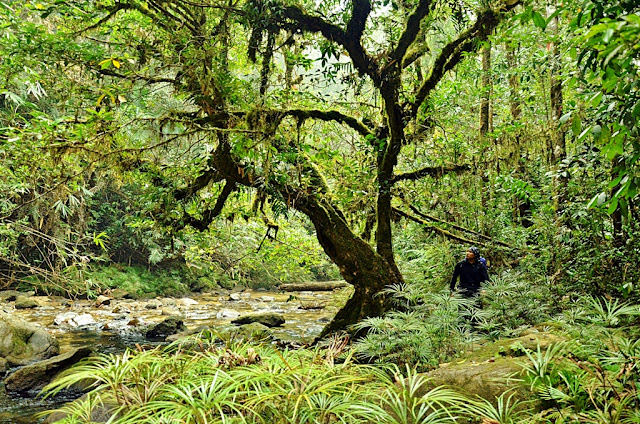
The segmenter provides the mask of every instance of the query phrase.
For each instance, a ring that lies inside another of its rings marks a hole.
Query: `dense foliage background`
[[[343,279],[354,285],[354,295],[327,328],[362,335],[348,350],[343,338],[330,339],[328,351],[286,353],[215,338],[199,340],[199,353],[175,344],[166,350],[97,358],[53,386],[54,390],[92,375],[97,390],[74,413],[80,416],[102,399],[116,399],[125,420],[167,419],[188,422],[334,422],[443,422],[470,412],[488,422],[638,422],[638,289],[639,223],[640,10],[636,1],[569,0],[561,3],[467,0],[348,1],[178,0],[45,0],[0,3],[0,287],[91,297],[118,287],[147,296],[243,285],[270,288],[284,282]],[[533,327],[560,332],[570,340],[546,351],[526,350],[525,381],[547,412],[528,411],[505,394],[492,404],[437,390],[421,398],[413,396],[424,383],[415,372],[432,369],[482,342],[519,335]],[[481,309],[447,291],[453,266],[470,245],[478,245],[490,264],[491,281],[483,288]]]

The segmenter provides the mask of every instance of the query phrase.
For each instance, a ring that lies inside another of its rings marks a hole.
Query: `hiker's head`
[[[479,249],[478,250],[477,248],[473,246],[468,249],[466,253],[466,260],[472,263],[479,259],[480,258],[480,254]]]

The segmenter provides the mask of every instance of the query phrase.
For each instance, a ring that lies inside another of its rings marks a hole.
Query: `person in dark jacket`
[[[481,283],[489,280],[487,268],[484,262],[480,261],[480,251],[475,247],[471,247],[466,251],[465,259],[459,262],[455,266],[453,276],[450,284],[450,288],[453,293],[456,287],[456,280],[460,278],[459,289],[462,295],[466,297],[473,297],[477,295],[479,291]]]

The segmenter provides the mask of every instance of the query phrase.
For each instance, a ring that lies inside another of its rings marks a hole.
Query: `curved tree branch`
[[[419,218],[413,216],[396,208],[392,208],[394,214],[405,218],[415,222],[422,225],[425,231],[433,231],[447,238],[463,243],[470,245],[475,245],[479,246],[486,247],[486,243],[477,240],[473,240],[457,235],[446,230],[440,228],[436,226],[428,224],[427,222]]]
[[[202,231],[206,230],[215,218],[219,216],[230,194],[236,190],[236,183],[232,181],[227,181],[216,201],[216,203],[212,209],[208,209],[202,212],[202,218],[199,219],[189,216],[184,219],[184,225],[189,225],[195,229]]]
[[[312,118],[324,121],[334,121],[346,125],[350,127],[360,134],[365,137],[374,135],[374,132],[370,129],[362,122],[350,116],[335,110],[330,110],[326,111],[318,110],[291,109],[291,110],[280,111],[285,116],[293,116],[303,120]]]
[[[459,174],[466,171],[470,170],[472,168],[468,165],[455,165],[446,167],[444,166],[430,166],[422,168],[418,170],[406,173],[395,175],[392,180],[392,183],[394,183],[405,180],[417,180],[426,176],[441,176],[447,173],[454,173]]]
[[[394,60],[398,61],[402,60],[411,44],[414,42],[420,31],[420,24],[423,18],[428,15],[428,14],[432,8],[432,4],[431,0],[420,0],[413,12],[408,18],[405,29],[401,36],[395,49],[390,55],[390,61]]]
[[[434,64],[431,73],[418,90],[414,102],[410,104],[410,115],[416,117],[419,108],[446,73],[456,65],[463,58],[463,53],[475,51],[480,47],[478,41],[486,40],[502,20],[504,12],[512,9],[520,3],[520,0],[513,1],[505,2],[500,10],[487,9],[479,14],[474,25],[459,35],[457,39],[452,41],[444,47]]]
[[[280,19],[273,24],[276,28],[286,29],[293,32],[300,31],[322,34],[328,41],[335,42],[344,47],[351,59],[355,68],[361,73],[369,76],[376,86],[380,87],[381,79],[377,64],[366,52],[362,46],[360,41],[366,20],[370,12],[371,7],[368,0],[356,0],[353,5],[352,18],[348,24],[347,31],[318,17],[304,13],[300,8],[293,6],[287,6],[282,8],[279,13]]]
[[[159,83],[163,83],[178,84],[180,81],[174,78],[162,77],[153,77],[142,75],[132,72],[129,75],[127,74],[117,72],[110,69],[98,69],[97,71],[99,74],[113,77],[123,79],[127,79],[131,81],[144,81],[152,84]]]

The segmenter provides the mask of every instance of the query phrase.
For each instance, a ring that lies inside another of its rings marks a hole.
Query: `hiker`
[[[481,258],[479,250],[472,246],[466,252],[465,259],[459,262],[455,265],[453,276],[450,285],[451,292],[455,291],[457,278],[460,277],[459,289],[462,295],[468,298],[475,297],[478,293],[482,282],[489,280],[487,267],[485,258]]]

